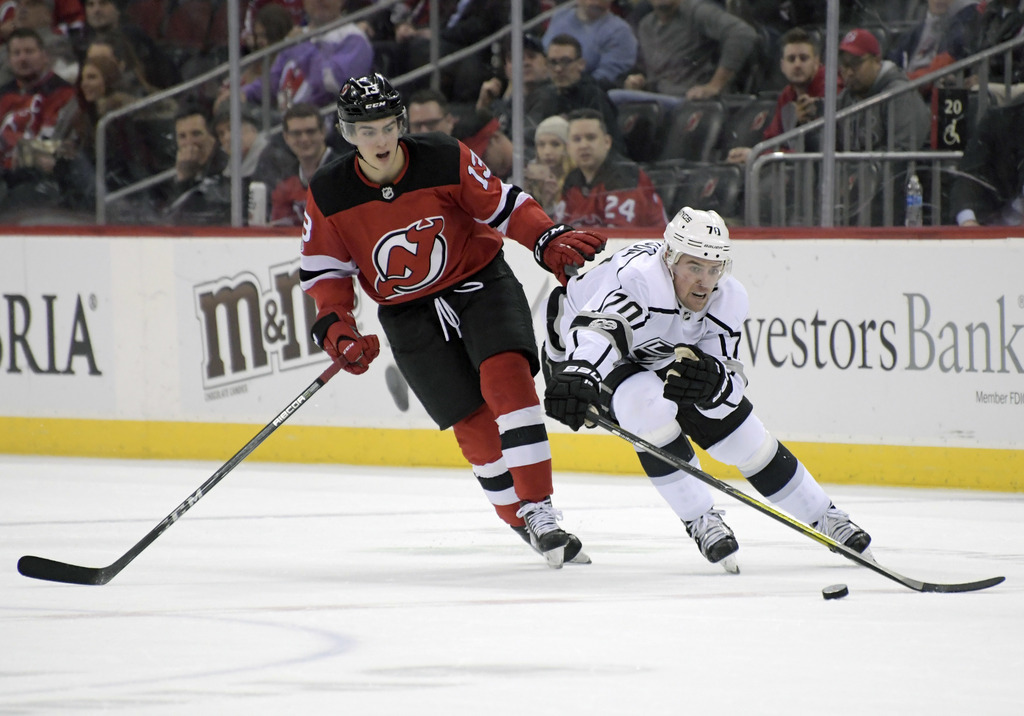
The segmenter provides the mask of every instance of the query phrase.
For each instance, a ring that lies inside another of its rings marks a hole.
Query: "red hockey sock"
[[[488,499],[501,519],[512,526],[522,526],[524,521],[515,515],[520,505],[520,499],[515,490],[513,477],[505,463],[501,448],[501,441],[495,421],[489,407],[485,404],[469,416],[454,425],[453,430],[463,455],[470,464],[476,477]]]
[[[523,500],[540,501],[553,493],[550,448],[543,420],[544,416],[527,359],[518,352],[504,352],[485,360],[480,367],[482,394],[493,415],[500,438],[500,446],[506,464],[514,479],[516,493]]]

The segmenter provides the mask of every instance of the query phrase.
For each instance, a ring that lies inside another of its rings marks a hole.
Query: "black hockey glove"
[[[724,365],[718,360],[708,355],[695,346],[689,345],[680,345],[675,348],[676,360],[669,368],[663,392],[665,398],[680,404],[692,404],[705,409],[716,407],[723,402],[731,391],[731,386]]]
[[[569,426],[573,431],[577,431],[585,422],[589,406],[597,404],[599,396],[598,389],[600,378],[595,368],[585,361],[568,361],[561,364],[551,376],[547,383],[544,402],[546,413],[551,417]]]

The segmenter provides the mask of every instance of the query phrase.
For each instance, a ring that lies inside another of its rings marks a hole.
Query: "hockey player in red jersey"
[[[301,285],[318,307],[313,339],[349,373],[363,374],[380,351],[378,337],[361,334],[353,317],[355,277],[367,296],[379,304],[378,315],[400,370],[426,410],[441,429],[452,427],[461,449],[498,514],[557,569],[564,561],[589,563],[578,539],[557,526],[561,515],[552,505],[551,459],[542,410],[532,377],[540,369],[530,309],[521,287],[502,256],[503,235],[530,248],[537,262],[564,283],[566,267],[582,265],[604,247],[604,237],[553,222],[531,196],[495,177],[477,155],[456,140],[441,134],[404,136],[407,120],[401,96],[382,75],[377,74],[347,81],[338,98],[339,130],[355,150],[319,170],[310,181],[301,251]]]
[[[856,552],[866,553],[871,537],[839,510],[801,462],[763,427],[745,393],[746,381],[737,351],[749,304],[745,287],[729,273],[732,265],[729,230],[716,212],[686,208],[679,211],[665,230],[664,241],[643,241],[621,250],[590,271],[571,280],[565,289],[556,288],[550,297],[546,371],[547,385],[545,404],[548,414],[577,430],[584,422],[587,409],[593,403],[627,430],[699,467],[690,438],[722,463],[736,465],[754,488],[777,506]],[[703,482],[638,449],[638,456],[645,473],[682,522],[705,558],[735,572],[738,544]]]

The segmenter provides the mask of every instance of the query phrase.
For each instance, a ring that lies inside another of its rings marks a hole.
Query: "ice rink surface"
[[[897,572],[925,581],[958,582],[1005,574],[1007,582],[980,593],[918,594],[844,558],[723,494],[717,498],[739,540],[741,575],[729,575],[706,562],[646,478],[556,474],[555,504],[566,513],[562,525],[580,536],[594,564],[552,570],[496,518],[468,470],[411,470],[243,463],[106,586],[73,586],[26,579],[16,572],[16,560],[26,553],[98,568],[115,561],[212,474],[217,464],[0,457],[0,714],[295,714],[544,716],[690,714],[712,716],[739,714],[1024,714],[1024,495],[959,491],[826,486],[836,503],[872,534],[875,559]],[[839,581],[850,586],[846,599],[825,602],[821,589]]]

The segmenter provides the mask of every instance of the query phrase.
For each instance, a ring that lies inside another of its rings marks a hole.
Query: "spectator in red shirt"
[[[820,116],[822,101],[826,90],[825,69],[820,60],[820,52],[813,38],[801,28],[793,28],[781,38],[782,54],[779,66],[788,83],[779,95],[774,116],[764,132],[764,139],[770,139]],[[750,154],[750,147],[733,147],[726,158],[729,163],[745,164]],[[842,80],[836,77],[837,91],[843,89]]]
[[[304,218],[309,181],[319,168],[338,156],[326,143],[326,131],[323,119],[315,106],[308,103],[298,103],[289,108],[283,115],[282,126],[285,143],[298,160],[298,168],[296,173],[284,178],[273,187],[271,197],[271,224],[301,226]]]
[[[20,141],[35,139],[47,139],[52,136],[61,111],[75,96],[74,86],[54,74],[50,67],[50,61],[39,35],[33,30],[18,28],[13,31],[8,42],[9,58],[14,79],[0,87],[0,162],[5,171],[12,169],[15,164],[15,154]]]
[[[563,198],[556,210],[556,220],[581,226],[665,229],[667,222],[664,205],[647,174],[634,162],[612,150],[612,138],[609,134],[601,113],[595,110],[576,110],[568,116],[568,153],[576,167],[567,175],[563,188]]]

